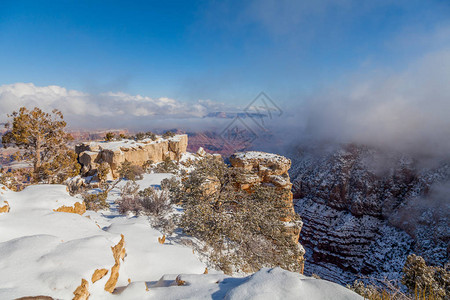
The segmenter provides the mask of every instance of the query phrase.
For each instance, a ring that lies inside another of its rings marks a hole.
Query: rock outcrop
[[[450,183],[450,165],[443,163],[427,168],[419,165],[412,157],[362,146],[348,145],[326,150],[313,148],[304,150],[295,158],[292,172],[296,211],[301,217],[304,223],[300,240],[307,250],[307,263],[305,273],[310,274],[315,273],[323,278],[344,283],[350,283],[360,275],[366,276],[398,278],[407,255],[413,252],[422,256],[431,264],[442,265],[449,261],[450,241],[449,217],[450,211],[448,194],[441,190]]]
[[[8,213],[10,209],[10,207],[8,201],[4,200],[6,201],[2,201],[0,204],[0,213]]]
[[[119,277],[120,261],[121,260],[123,261],[126,253],[124,236],[122,235],[121,234],[121,239],[118,244],[111,248],[113,255],[115,263],[111,268],[110,277],[106,283],[104,289],[109,292],[112,293],[114,290],[117,283],[118,277]]]
[[[141,166],[148,161],[152,161],[155,163],[160,162],[167,158],[172,160],[176,160],[180,158],[182,154],[186,152],[188,141],[187,135],[183,134],[164,139],[160,136],[156,136],[156,140],[146,139],[140,141],[128,140],[105,142],[95,142],[80,144],[76,146],[75,150],[78,155],[79,162],[82,166],[81,172],[83,176],[91,176],[97,174],[97,169],[101,163],[105,162],[109,164],[112,175],[115,179],[118,175],[117,170],[123,162],[128,161],[133,164]]]
[[[241,152],[233,154],[230,158],[231,165],[236,168],[241,168],[248,172],[247,176],[244,176],[239,183],[239,188],[249,191],[255,186],[260,185],[267,185],[275,187],[280,190],[282,196],[279,198],[280,206],[285,212],[282,221],[286,222],[287,232],[294,242],[298,243],[303,223],[292,219],[295,214],[293,202],[293,195],[291,191],[292,186],[288,172],[291,166],[291,161],[287,158],[280,155],[254,151],[247,152]],[[298,258],[302,271],[304,264],[304,252],[303,247],[299,244],[302,255]]]
[[[80,202],[76,202],[73,206],[62,206],[56,209],[53,210],[56,212],[60,212],[75,213],[81,215],[83,215],[86,211],[86,206],[84,202],[84,201]]]
[[[87,280],[83,279],[82,280],[80,286],[78,286],[76,290],[73,292],[74,296],[73,300],[88,300],[90,295],[89,290],[89,285]]]

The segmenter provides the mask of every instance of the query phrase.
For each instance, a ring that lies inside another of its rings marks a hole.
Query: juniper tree
[[[408,256],[403,269],[402,284],[404,284],[412,295],[419,294],[423,294],[434,299],[449,299],[450,295],[450,269],[436,266],[428,266],[422,257],[412,254]]]
[[[115,137],[115,133],[111,132],[107,132],[105,135],[105,141],[110,141],[114,140]]]
[[[20,107],[19,111],[15,111],[7,117],[12,118],[12,124],[8,122],[5,126],[8,130],[2,138],[2,143],[5,148],[14,146],[20,149],[16,157],[20,160],[25,160],[32,161],[34,177],[35,181],[61,182],[67,178],[75,175],[79,173],[80,166],[77,162],[76,155],[73,151],[68,148],[67,143],[74,138],[64,131],[66,123],[61,112],[53,109],[52,114],[47,113],[36,107],[31,111],[24,107]]]
[[[297,260],[299,253],[298,243],[287,234],[285,225],[281,220],[285,213],[279,206],[278,200],[281,196],[281,191],[273,187],[258,186],[250,193],[237,188],[236,179],[245,175],[243,169],[227,167],[224,162],[213,158],[206,158],[197,163],[196,168],[188,177],[182,180],[181,184],[178,188],[174,186],[175,182],[164,182],[164,186],[169,186],[173,198],[181,202],[184,209],[180,224],[184,232],[198,238],[211,248],[210,263],[228,273],[235,271],[254,271],[264,267],[270,267],[279,266],[292,271],[300,271],[300,266]],[[299,216],[291,216],[295,219]]]

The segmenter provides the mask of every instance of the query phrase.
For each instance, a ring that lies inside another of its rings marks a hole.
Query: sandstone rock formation
[[[188,142],[188,137],[184,133],[167,139],[158,136],[154,142],[152,139],[145,139],[141,141],[127,140],[107,142],[95,142],[80,144],[76,146],[75,150],[78,155],[78,159],[82,167],[81,172],[83,176],[91,176],[96,174],[98,166],[103,162],[109,163],[111,174],[115,179],[118,175],[117,170],[121,163],[128,161],[136,165],[142,166],[146,162],[150,160],[154,162],[160,162],[167,158],[174,160],[179,159],[186,150]]]
[[[62,206],[56,209],[53,210],[56,212],[60,212],[75,213],[81,215],[83,215],[86,211],[86,206],[84,202],[84,201],[80,202],[76,202],[73,206]]]
[[[2,201],[0,204],[0,213],[8,213],[10,209],[10,207],[8,201],[4,200],[6,201]]]
[[[110,273],[110,277],[106,283],[104,289],[109,292],[112,293],[114,290],[119,276],[120,260],[124,260],[125,254],[126,254],[125,247],[125,242],[124,237],[125,236],[121,235],[121,239],[118,244],[111,248],[115,262],[114,266],[112,266]]]
[[[278,188],[283,191],[286,196],[281,199],[287,211],[286,215],[295,214],[293,203],[293,195],[291,191],[292,184],[291,184],[288,172],[291,166],[291,161],[287,158],[280,155],[254,151],[250,151],[246,152],[240,152],[235,154],[230,157],[230,162],[233,167],[242,168],[250,173],[239,182],[241,188],[248,191],[253,186],[261,184],[271,185]],[[289,222],[291,220],[287,219],[283,221]]]
[[[288,229],[288,233],[293,240],[298,243],[301,229],[303,224],[301,221],[294,221],[292,217],[295,215],[293,200],[293,195],[291,191],[292,184],[291,184],[288,172],[291,166],[291,161],[287,158],[280,155],[254,151],[242,152],[233,154],[230,158],[231,165],[236,168],[242,168],[248,172],[247,176],[243,177],[239,183],[239,188],[250,191],[253,186],[262,184],[277,187],[282,193],[280,200],[280,209],[284,209],[286,213],[281,221],[285,222]],[[297,259],[301,265],[303,271],[304,261],[303,255],[304,253],[303,247],[299,244],[302,256]]]
[[[89,286],[88,282],[84,279],[82,279],[81,283],[74,292],[74,296],[73,300],[88,300],[90,295],[89,290]]]
[[[104,277],[109,271],[106,269],[96,269],[93,274],[91,278],[91,282],[94,283]]]
[[[436,164],[430,168],[419,165],[416,160],[403,154],[388,152],[363,146],[346,145],[341,147],[326,149],[319,148],[303,149],[297,156],[293,156],[294,164],[291,174],[294,178],[293,189],[296,200],[296,210],[304,222],[300,241],[306,247],[308,263],[305,272],[309,274],[315,273],[323,278],[344,283],[350,283],[360,275],[366,276],[398,278],[407,255],[413,252],[422,256],[431,264],[442,265],[448,262],[450,250],[450,202],[445,188],[450,182],[450,164]]]

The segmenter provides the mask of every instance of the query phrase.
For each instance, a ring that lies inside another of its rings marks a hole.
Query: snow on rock
[[[291,161],[287,158],[283,156],[275,154],[257,151],[248,151],[244,152],[240,152],[233,154],[230,158],[230,163],[235,167],[241,167],[247,170],[258,170],[258,176],[263,177],[269,175],[281,175],[286,174],[291,166]]]

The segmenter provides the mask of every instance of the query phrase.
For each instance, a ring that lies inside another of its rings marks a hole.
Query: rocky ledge
[[[246,152],[240,152],[233,154],[230,158],[231,165],[235,168],[242,168],[247,172],[247,176],[244,176],[239,183],[239,188],[250,192],[254,186],[261,185],[267,185],[275,187],[280,190],[282,195],[279,199],[280,205],[280,209],[284,209],[285,213],[282,221],[286,222],[286,226],[289,230],[287,231],[290,237],[296,242],[298,242],[303,223],[298,220],[294,220],[295,212],[293,202],[293,195],[291,191],[292,186],[288,172],[291,166],[291,161],[287,158],[280,155],[256,151],[250,151]],[[298,259],[303,271],[304,261],[303,256],[305,252],[301,244],[298,244],[302,254]]]
[[[185,133],[168,138],[157,136],[155,140],[150,139],[146,139],[139,141],[127,140],[104,142],[99,142],[83,143],[76,146],[75,150],[78,155],[78,159],[82,167],[81,172],[83,176],[90,176],[95,175],[100,164],[104,162],[108,163],[110,167],[112,177],[117,179],[118,173],[118,169],[121,163],[128,161],[136,165],[141,166],[149,160],[155,163],[160,162],[167,158],[177,161],[186,150],[188,143],[188,137]]]

